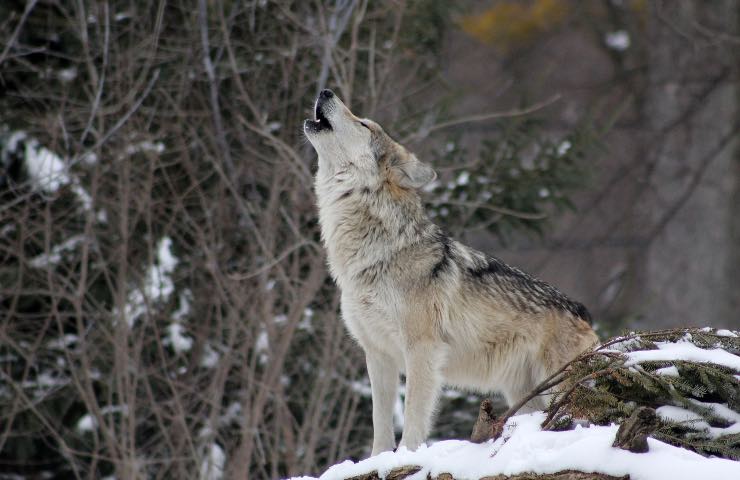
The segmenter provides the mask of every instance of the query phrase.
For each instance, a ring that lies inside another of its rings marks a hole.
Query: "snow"
[[[680,376],[677,367],[674,365],[672,365],[667,367],[657,369],[654,373],[658,375],[676,377]]]
[[[2,152],[3,161],[5,162],[8,154],[17,152],[20,143],[23,142],[24,150],[24,165],[30,182],[35,190],[49,194],[53,194],[63,187],[69,185],[72,192],[77,198],[84,210],[88,211],[92,209],[92,199],[76,177],[69,172],[68,166],[64,159],[51,150],[40,144],[35,138],[31,138],[23,131],[15,131],[8,137],[5,147]],[[60,79],[66,82],[73,80],[76,73],[76,69],[59,70]]]
[[[457,185],[464,186],[468,184],[469,182],[470,175],[468,171],[462,171],[459,175],[456,180]]]
[[[257,339],[255,343],[255,347],[256,351],[261,352],[266,351],[269,347],[269,339],[266,331],[262,330],[258,335]]]
[[[736,422],[725,428],[719,427],[711,427],[704,419],[701,415],[687,409],[675,406],[662,406],[656,409],[656,413],[663,419],[686,424],[686,427],[697,430],[706,432],[710,437],[715,438],[727,435],[740,433],[740,422],[737,421],[740,415],[733,411],[722,405],[718,405],[719,408],[709,407],[717,412],[721,412],[730,417],[726,419]],[[703,404],[699,402],[694,403],[700,406],[716,405],[718,404]],[[731,412],[730,415],[727,411]]]
[[[41,372],[34,378],[26,380],[21,383],[22,388],[32,390],[34,399],[39,400],[69,384],[70,380],[66,377],[62,376],[55,376],[48,372]]]
[[[203,461],[201,465],[199,479],[202,480],[219,480],[223,478],[223,473],[226,457],[224,450],[215,442],[209,445],[206,449]]]
[[[363,397],[370,398],[371,396],[371,388],[367,379],[364,379],[360,381],[354,381],[350,382],[350,386],[351,390]]]
[[[63,253],[74,249],[85,240],[85,235],[75,235],[68,238],[68,239],[52,248],[51,252],[38,255],[29,260],[29,265],[34,268],[43,268],[52,265],[56,265],[61,261]]]
[[[266,364],[269,358],[268,352],[269,348],[269,338],[267,333],[263,328],[258,334],[257,338],[255,342],[255,349],[259,356],[258,357],[259,363],[262,365]]]
[[[401,447],[395,452],[387,452],[359,462],[345,461],[330,468],[321,476],[320,480],[340,480],[377,471],[381,479],[395,468],[415,466],[422,469],[408,478],[419,480],[448,473],[457,479],[473,479],[497,475],[512,475],[526,473],[547,474],[570,470],[601,473],[614,476],[629,475],[632,480],[718,478],[740,478],[740,462],[714,457],[705,457],[689,450],[667,444],[653,438],[648,438],[649,452],[638,454],[612,447],[618,426],[578,425],[571,431],[542,431],[541,424],[545,418],[544,411],[509,418],[500,439],[480,444],[457,440],[442,441],[422,446],[413,452]],[[639,342],[639,336],[625,337],[608,351],[624,354],[626,367],[641,369],[640,363],[654,361],[666,362],[679,360],[705,363],[709,362],[740,370],[740,358],[722,349],[702,349],[691,343],[691,335],[687,334],[676,342],[656,342],[657,349],[626,351]],[[711,438],[740,433],[740,414],[726,405],[691,399],[688,405],[664,405],[655,409],[660,418],[681,423]],[[679,372],[675,364],[655,370],[658,375],[678,376]],[[698,412],[709,411],[709,416],[725,422],[726,427],[714,427]],[[364,383],[353,387],[357,390],[368,389]]]
[[[56,377],[47,372],[42,372],[37,375],[36,380],[28,380],[22,383],[23,388],[38,388],[43,389],[59,387],[67,385],[70,381],[64,377]]]
[[[200,361],[200,366],[207,368],[211,368],[215,367],[218,363],[220,359],[220,355],[208,344],[206,344],[204,350],[203,354]]]
[[[618,426],[593,426],[567,431],[541,431],[540,426],[545,417],[544,413],[537,412],[513,417],[507,422],[502,438],[481,444],[457,440],[440,441],[429,446],[423,445],[414,453],[401,447],[395,452],[387,452],[356,463],[348,460],[332,467],[321,476],[322,480],[344,479],[377,470],[381,478],[395,468],[405,466],[420,466],[421,470],[410,478],[417,479],[437,476],[442,473],[450,473],[455,479],[473,479],[500,474],[511,475],[529,472],[544,474],[568,470],[603,473],[616,476],[630,475],[631,480],[654,480],[669,478],[674,480],[704,478],[740,478],[740,462],[716,458],[707,458],[692,452],[648,438],[649,453],[638,454],[612,447]]]
[[[633,347],[639,344],[640,340],[640,336],[631,336],[634,332],[629,335],[625,336],[618,340],[617,339],[611,344],[610,349],[604,351],[610,351],[625,352],[629,350]]]
[[[565,140],[558,145],[556,153],[558,157],[562,157],[563,156],[569,151],[572,146],[571,142],[567,140]]]
[[[174,283],[171,276],[179,261],[171,252],[172,240],[165,236],[159,242],[157,248],[156,262],[148,269],[142,289],[135,289],[130,292],[124,309],[124,317],[129,327],[133,327],[137,318],[147,311],[147,301],[167,301],[174,291]]]
[[[57,73],[58,78],[64,83],[68,83],[74,80],[77,76],[77,69],[73,66],[71,67],[59,70]]]
[[[168,237],[163,237],[160,242],[158,246],[158,261],[160,269],[170,273],[174,270],[178,262],[177,258],[171,253],[172,240]]]
[[[703,349],[691,343],[685,342],[674,343],[666,342],[657,342],[658,350],[642,350],[626,353],[628,358],[624,366],[631,366],[642,362],[655,361],[669,361],[682,360],[703,363],[714,363],[719,365],[723,365],[736,370],[740,370],[740,357],[732,354],[720,348],[714,349]]]
[[[89,414],[84,414],[77,423],[76,428],[77,431],[82,433],[86,432],[90,432],[98,428],[98,423],[96,418]]]
[[[179,354],[188,351],[192,348],[193,342],[192,338],[184,334],[184,327],[179,323],[170,323],[166,329],[167,334],[163,340],[163,344],[167,346],[171,346],[176,353]]]
[[[188,289],[187,289],[179,294],[179,306],[177,310],[173,312],[172,317],[175,321],[179,322],[185,319],[190,312],[191,308],[192,292]]]
[[[54,349],[58,349],[63,350],[78,342],[80,338],[76,335],[72,334],[66,334],[58,338],[47,342],[47,348]]]
[[[717,427],[710,427],[709,430],[710,437],[715,438],[720,437],[726,435],[733,435],[740,434],[740,423],[735,423],[725,428]]]
[[[729,330],[725,329],[720,329],[716,331],[716,335],[720,336],[733,337],[739,336],[735,333]]]
[[[56,192],[61,186],[69,184],[71,180],[67,172],[67,168],[62,158],[47,148],[42,146],[34,139],[28,139],[25,144],[25,164],[27,172],[31,180],[37,188],[49,193]],[[9,150],[12,150],[13,141],[9,142]]]
[[[192,338],[184,334],[185,329],[181,323],[187,316],[190,313],[192,294],[190,290],[185,290],[179,294],[179,304],[178,308],[172,315],[174,322],[169,325],[166,329],[167,334],[162,342],[167,346],[171,346],[176,353],[179,354],[188,351],[192,348],[193,342]],[[174,270],[178,260],[173,256],[167,247],[160,259],[160,268],[163,262],[170,271]]]
[[[76,430],[81,433],[90,432],[98,428],[99,424],[97,418],[88,413],[80,417],[76,425]],[[127,405],[109,405],[100,409],[101,415],[106,415],[116,413],[127,415],[129,410]]]
[[[16,151],[18,147],[18,143],[26,139],[28,137],[24,131],[14,131],[7,140],[5,149],[3,153],[5,155]]]
[[[219,422],[223,425],[228,425],[232,423],[239,423],[243,419],[242,410],[242,406],[240,402],[234,402],[230,403],[223,414],[219,419]]]
[[[709,426],[704,420],[702,416],[689,410],[680,407],[667,405],[656,408],[656,412],[661,419],[678,423],[686,423],[688,427],[696,429],[705,430],[709,428]]]
[[[88,211],[92,209],[92,198],[82,186],[75,179],[73,184],[71,188],[73,193],[76,195],[84,210]],[[104,211],[102,215],[105,215]]]
[[[698,400],[692,399],[688,399],[693,403],[698,406],[704,408],[708,408],[713,411],[713,414],[717,417],[732,422],[740,422],[740,413],[737,412],[729,408],[725,405],[716,403],[702,402]]]
[[[86,152],[80,156],[80,159],[85,165],[90,166],[95,165],[98,161],[99,159],[97,155],[93,152]]]
[[[624,30],[617,30],[619,31],[611,32],[606,34],[604,40],[607,46],[613,50],[622,51],[626,50],[631,45],[629,34]]]
[[[159,153],[164,152],[165,148],[164,144],[161,142],[152,142],[147,140],[141,142],[129,145],[126,147],[125,152],[127,155],[131,155],[142,152]]]
[[[314,312],[312,308],[308,307],[304,309],[304,313],[301,320],[297,326],[298,329],[310,332],[313,330],[312,320],[314,316]]]

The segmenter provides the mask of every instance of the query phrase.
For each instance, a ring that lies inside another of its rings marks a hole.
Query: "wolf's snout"
[[[334,130],[329,119],[329,116],[333,108],[333,100],[335,97],[334,93],[328,89],[324,89],[319,94],[315,104],[314,116],[314,120],[306,120],[304,123],[304,131],[308,134],[313,134],[325,131],[329,131]]]
[[[331,127],[330,123],[327,118],[329,114],[332,107],[333,100],[335,96],[333,92],[329,89],[325,89],[320,92],[316,102],[315,109],[315,117],[316,121],[325,122]]]

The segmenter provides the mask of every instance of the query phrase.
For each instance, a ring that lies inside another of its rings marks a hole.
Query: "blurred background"
[[[423,193],[430,215],[456,237],[542,278],[588,306],[602,339],[625,330],[696,326],[740,328],[740,188],[739,126],[740,2],[733,0],[322,1],[178,0],[4,0],[0,10],[0,478],[268,478],[317,473],[341,459],[368,456],[371,436],[370,398],[362,351],[348,338],[338,311],[338,292],[327,274],[311,186],[316,157],[300,130],[320,89],[330,87],[359,115],[372,118],[440,173]],[[466,438],[473,424],[480,396],[449,390],[442,399],[435,438]],[[400,395],[395,416],[399,430],[403,421]]]

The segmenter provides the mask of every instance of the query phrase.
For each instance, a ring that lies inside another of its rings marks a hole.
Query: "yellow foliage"
[[[492,7],[479,14],[467,16],[461,19],[461,27],[465,32],[484,43],[493,44],[502,48],[506,49],[528,41],[534,36],[550,29],[559,24],[564,18],[570,5],[564,0],[536,0],[529,2],[512,0],[498,2]]]
[[[646,10],[648,9],[647,0],[632,0],[630,6],[632,10],[639,14],[643,14],[648,11]]]
[[[629,6],[633,13],[636,15],[641,26],[644,28],[647,21],[647,17],[649,12],[649,8],[646,0],[632,0]]]

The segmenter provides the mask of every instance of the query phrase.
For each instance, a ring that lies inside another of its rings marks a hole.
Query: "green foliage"
[[[666,414],[662,414],[659,427],[652,436],[662,441],[706,455],[713,455],[736,460],[740,459],[740,434],[722,430],[737,422],[740,417],[740,371],[722,365],[685,360],[659,361],[642,361],[636,364],[626,363],[625,353],[659,349],[659,344],[689,342],[706,350],[721,349],[735,355],[740,355],[740,336],[707,329],[679,329],[657,332],[633,333],[609,342],[592,353],[571,364],[562,383],[565,387],[552,399],[548,410],[549,428],[560,429],[573,418],[586,418],[593,423],[604,425],[623,422],[639,405],[658,409],[663,406],[680,407],[685,418],[694,417],[685,421]],[[673,375],[672,368],[677,370],[678,375]],[[567,385],[576,385],[568,390]]]
[[[596,135],[585,128],[578,128],[556,140],[545,134],[538,119],[500,121],[494,138],[483,141],[479,158],[472,162],[468,151],[453,140],[448,142],[443,152],[437,154],[433,163],[450,172],[445,181],[441,180],[429,186],[431,214],[453,231],[484,229],[495,234],[505,242],[516,231],[528,231],[541,235],[548,224],[547,220],[566,210],[575,209],[570,196],[587,182],[587,168],[583,161],[596,142]]]
[[[460,6],[453,2],[442,0],[416,0],[409,2],[407,15],[408,19],[405,27],[401,33],[401,48],[416,50],[426,50],[435,54],[439,52],[444,44],[445,37],[451,21],[452,16],[460,10]]]

